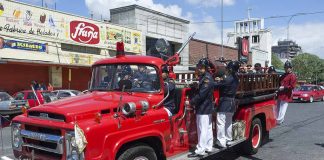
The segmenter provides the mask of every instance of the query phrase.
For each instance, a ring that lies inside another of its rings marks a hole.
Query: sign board
[[[237,37],[238,51],[238,60],[242,62],[246,63],[248,62],[249,50],[249,42],[248,38],[245,38]]]
[[[29,5],[13,1],[6,1],[0,0],[0,35],[6,36],[16,40],[26,41],[27,39],[33,42],[41,42],[45,41],[52,42],[61,42],[73,44],[88,45],[92,45],[92,47],[115,49],[116,42],[120,36],[125,44],[125,50],[128,52],[139,53],[143,52],[141,51],[142,41],[141,32],[136,30],[106,23],[64,13],[39,7]]]
[[[46,44],[40,43],[33,43],[20,41],[12,40],[6,40],[1,37],[0,36],[1,41],[0,48],[6,48],[19,49],[33,51],[46,52]]]

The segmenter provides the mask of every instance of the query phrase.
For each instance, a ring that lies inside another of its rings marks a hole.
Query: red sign
[[[249,40],[245,38],[243,38],[242,41],[242,55],[244,56],[248,56],[249,52]]]
[[[79,21],[71,21],[70,24],[70,35],[71,39],[77,42],[88,44],[98,44],[100,40],[99,29],[99,27],[93,24],[87,22]]]

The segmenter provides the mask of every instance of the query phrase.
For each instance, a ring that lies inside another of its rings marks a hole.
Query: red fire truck
[[[173,74],[173,66],[179,62],[179,54],[183,47],[176,54],[165,61],[160,58],[148,56],[119,55],[114,58],[108,58],[95,62],[92,67],[92,76],[89,87],[89,92],[86,94],[45,104],[29,109],[22,115],[15,117],[12,122],[12,148],[16,158],[46,159],[70,159],[76,160],[81,159],[134,160],[187,159],[188,152],[193,150],[197,142],[197,134],[195,120],[195,112],[192,106],[186,105],[195,92],[188,85],[193,82],[189,73]],[[274,74],[270,75],[259,75],[240,75],[240,84],[237,96],[237,110],[233,118],[233,143],[230,147],[240,143],[245,154],[254,154],[269,135],[269,131],[276,126],[274,92],[278,86],[278,76]],[[163,81],[161,75],[161,67],[167,63],[170,67],[170,75],[177,79],[176,96],[176,112],[171,118],[162,106],[164,98]],[[144,83],[134,78],[133,82],[121,78],[125,67],[134,72],[139,69],[143,65],[147,75]],[[214,93],[216,108],[219,97],[217,89]],[[220,68],[213,66],[210,71],[214,74]],[[216,140],[215,122],[213,121],[214,135]],[[122,46],[117,46],[117,50],[122,52]],[[213,154],[221,151],[216,149]],[[189,38],[185,46],[191,38]]]

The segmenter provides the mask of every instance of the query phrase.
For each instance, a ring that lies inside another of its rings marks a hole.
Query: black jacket
[[[196,114],[212,114],[214,106],[213,105],[213,88],[214,81],[211,75],[207,72],[202,76],[200,77],[199,82],[199,93],[198,93],[191,99],[190,104],[194,105],[196,110]]]
[[[229,75],[223,80],[214,84],[214,88],[217,89],[219,89],[220,93],[220,99],[219,106],[217,111],[220,112],[235,112],[236,105],[235,101],[235,97],[239,84],[239,80],[237,76],[235,75]]]
[[[173,79],[166,79],[164,82],[164,97],[166,97],[169,91],[169,94],[167,98],[164,102],[165,103],[163,103],[166,108],[169,109],[170,112],[174,114],[175,110],[175,83]]]

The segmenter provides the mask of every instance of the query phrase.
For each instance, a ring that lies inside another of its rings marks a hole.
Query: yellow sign
[[[93,56],[91,55],[87,55],[75,54],[71,54],[70,59],[71,57],[71,64],[75,64],[86,65],[92,65],[93,61]]]

